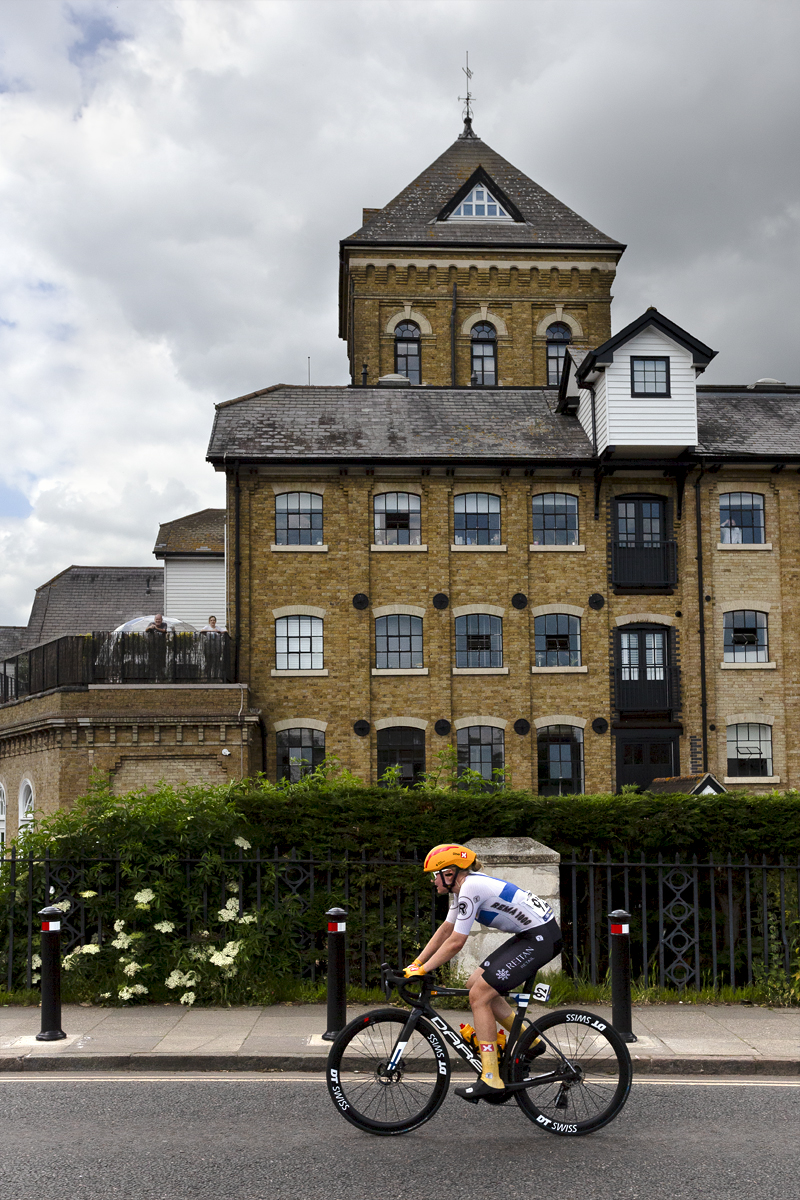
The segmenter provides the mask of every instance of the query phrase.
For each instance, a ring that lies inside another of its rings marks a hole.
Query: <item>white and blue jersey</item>
[[[520,888],[515,884],[478,872],[470,873],[464,881],[459,892],[451,896],[451,906],[446,921],[453,925],[456,933],[468,935],[475,921],[482,925],[500,931],[517,934],[528,933],[554,919],[554,913],[550,906],[535,894]]]

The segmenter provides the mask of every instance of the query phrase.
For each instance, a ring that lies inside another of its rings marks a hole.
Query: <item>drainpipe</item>
[[[701,519],[701,494],[700,489],[705,467],[701,464],[700,475],[695,483],[696,505],[696,535],[699,620],[700,668],[701,702],[703,767],[704,772],[708,772],[707,692],[704,603],[703,558]]]
[[[234,594],[235,624],[234,657],[234,672],[235,680],[239,683],[240,673],[241,625],[240,534],[240,512],[241,504],[240,465],[238,459],[235,464],[234,511]]]
[[[456,388],[456,316],[457,294],[457,284],[453,283],[453,292],[450,326],[451,354],[451,387]]]
[[[267,770],[267,729],[263,717],[259,715],[258,720],[258,724],[261,740],[261,770],[263,775],[266,776]]]

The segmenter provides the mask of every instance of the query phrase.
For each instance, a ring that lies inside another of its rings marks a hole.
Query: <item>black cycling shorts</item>
[[[563,944],[561,932],[557,922],[553,919],[532,931],[514,935],[481,963],[484,978],[498,993],[505,994],[516,989],[561,952]]]

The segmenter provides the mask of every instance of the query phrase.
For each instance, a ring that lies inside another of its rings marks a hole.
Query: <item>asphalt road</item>
[[[609,1127],[581,1139],[558,1138],[537,1129],[513,1103],[503,1108],[469,1107],[451,1093],[434,1119],[412,1135],[381,1139],[358,1132],[338,1116],[319,1077],[70,1077],[0,1075],[0,1194],[7,1200],[195,1200],[317,1200],[414,1200],[447,1196],[523,1200],[723,1200],[783,1200],[796,1194],[800,1163],[800,1081],[635,1082],[626,1109]]]

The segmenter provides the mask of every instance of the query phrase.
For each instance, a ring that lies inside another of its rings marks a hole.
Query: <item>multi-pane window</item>
[[[538,791],[540,795],[575,794],[583,792],[583,732],[581,728],[567,725],[556,725],[539,729],[537,737],[538,763]]]
[[[492,494],[476,493],[468,493],[454,496],[454,544],[459,545],[499,545],[501,541],[500,498]]]
[[[321,495],[304,492],[293,492],[276,495],[275,540],[277,545],[321,545],[323,541],[323,501]]]
[[[568,494],[554,493],[537,495],[532,498],[533,540],[534,545],[575,545],[579,543],[578,522],[578,497]]]
[[[278,778],[295,783],[321,765],[325,757],[325,735],[322,731],[305,727],[298,727],[280,731],[276,733]]]
[[[379,780],[389,768],[400,766],[400,784],[406,786],[417,784],[425,769],[425,738],[424,731],[411,726],[394,726],[377,731],[377,764]]]
[[[619,544],[625,546],[656,546],[660,544],[664,535],[664,507],[663,502],[656,500],[617,500],[617,532]]]
[[[581,666],[581,635],[579,618],[565,613],[554,613],[535,617],[534,624],[536,666],[543,667],[568,666]]]
[[[406,376],[412,384],[419,385],[421,380],[420,330],[417,324],[413,322],[402,322],[395,327],[395,370],[398,374]]]
[[[769,661],[767,614],[759,611],[745,610],[737,610],[724,613],[724,662],[765,662]]]
[[[472,327],[471,336],[471,378],[473,385],[495,387],[497,379],[497,349],[496,332],[494,326],[487,322],[478,322]]]
[[[622,631],[619,636],[619,665],[621,669],[621,679],[627,681],[635,681],[640,679],[661,680],[665,679],[666,651],[666,636],[664,630],[657,629],[652,631],[641,630],[628,632]]]
[[[421,618],[410,615],[400,614],[378,617],[375,623],[376,657],[376,669],[400,669],[423,668],[423,622]]]
[[[321,618],[310,616],[290,616],[277,619],[275,627],[276,645],[276,666],[278,670],[302,670],[323,668],[323,622]]]
[[[744,492],[720,494],[720,541],[724,544],[760,544],[765,542],[764,501],[763,495]]]
[[[670,396],[670,382],[669,357],[635,357],[630,358],[631,370],[631,394],[635,396]]]
[[[459,616],[455,620],[456,656],[455,664],[457,668],[480,668],[503,667],[502,618],[494,615],[479,613]]]
[[[761,776],[771,776],[773,772],[772,765],[772,733],[770,725],[753,723],[732,724],[727,727],[727,763],[728,775],[734,777]]]
[[[512,220],[504,208],[484,185],[478,183],[455,209],[449,219]]]
[[[30,781],[26,779],[21,784],[19,795],[19,802],[18,819],[20,831],[28,827],[32,824],[34,817],[34,792],[33,787]]]
[[[489,782],[493,781],[493,772],[502,770],[504,766],[504,731],[494,726],[469,726],[457,731],[457,757],[459,774],[468,769],[480,774]]]
[[[374,536],[376,545],[421,545],[421,501],[418,495],[411,493],[387,493],[374,496]]]
[[[555,322],[547,328],[547,372],[548,386],[555,387],[559,385],[566,353],[566,348],[571,340],[571,328],[563,322]]]

